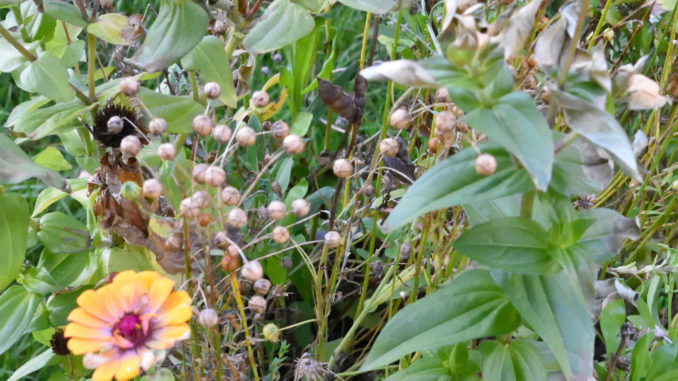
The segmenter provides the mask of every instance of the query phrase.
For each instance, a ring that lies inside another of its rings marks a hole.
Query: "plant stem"
[[[260,380],[257,369],[257,366],[252,348],[251,339],[248,327],[247,320],[244,309],[244,305],[240,291],[239,285],[236,277],[235,273],[231,273],[229,277],[230,277],[232,289],[234,294],[241,318],[243,329],[245,334],[246,342],[247,347],[251,365],[255,380],[258,381]]]
[[[533,207],[536,191],[533,190],[523,193],[521,200],[520,211],[520,216],[524,218],[531,218],[532,216]]]
[[[561,87],[563,86],[566,80],[569,68],[574,58],[575,54],[580,38],[581,32],[588,9],[589,5],[589,0],[582,0],[581,5],[581,10],[580,10],[575,32],[573,36],[564,67],[562,69],[558,82],[558,86]]]
[[[87,66],[88,64],[88,78],[89,98],[93,100],[96,99],[95,86],[95,81],[96,47],[96,37],[88,32],[87,36],[88,50]]]
[[[587,49],[590,50],[594,46],[596,39],[596,38],[599,34],[604,24],[611,4],[612,4],[613,0],[607,0],[604,8],[600,18],[592,36],[588,46]]]

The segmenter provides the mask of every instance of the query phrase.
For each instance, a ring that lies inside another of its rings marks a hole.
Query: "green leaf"
[[[248,34],[243,41],[243,44],[248,51],[257,54],[269,52],[280,48],[296,41],[303,37],[312,31],[315,26],[314,19],[304,7],[286,0],[275,0],[266,10],[262,18]]]
[[[142,271],[149,270],[154,270],[146,254],[148,251],[140,248],[128,247],[115,247],[113,248],[107,248],[103,250],[100,258],[101,262],[101,267],[106,275],[111,272],[118,272],[128,270]]]
[[[378,14],[382,14],[387,12],[396,6],[397,3],[396,0],[339,0],[339,2],[345,5],[362,11],[367,12]]]
[[[556,271],[558,266],[550,254],[547,240],[548,236],[547,232],[542,228],[540,224],[530,219],[515,217],[496,220],[478,225],[467,231],[455,241],[454,246],[456,250],[476,261],[489,266],[527,274],[543,274]]]
[[[27,238],[29,218],[28,213],[28,206],[26,200],[20,195],[12,193],[0,194],[0,242],[2,242],[2,264],[0,267],[0,291],[4,290],[8,285],[12,283],[21,269],[24,260],[27,243]]]
[[[87,28],[87,32],[103,40],[116,45],[129,45],[129,41],[125,40],[122,35],[122,30],[131,27],[128,23],[128,17],[122,14],[116,13],[109,13],[100,15],[96,18],[96,22],[89,24]]]
[[[34,110],[23,115],[16,123],[13,130],[27,134],[30,139],[35,140],[54,134],[61,132],[67,127],[81,114],[93,108],[96,104],[88,105],[83,105],[78,99],[70,102],[57,103],[51,106]]]
[[[425,381],[432,381],[447,380],[450,376],[450,372],[448,368],[446,368],[440,358],[436,357],[426,357],[424,358],[418,359],[408,367],[397,372],[388,377],[383,381],[406,381],[410,380]]]
[[[497,162],[497,169],[492,175],[486,176],[477,173],[474,164],[477,154],[473,148],[468,148],[439,163],[429,170],[412,185],[382,226],[382,230],[389,231],[405,224],[418,216],[431,211],[461,204],[480,202],[484,202],[505,196],[524,192],[533,188],[526,170],[516,168],[509,154],[499,147],[481,144],[479,149],[494,156]]]
[[[640,339],[636,343],[632,351],[631,358],[631,370],[630,381],[639,381],[646,375],[650,367],[651,360],[648,347],[654,338],[654,334],[651,332],[646,334]]]
[[[558,105],[564,109],[565,120],[570,128],[583,136],[594,144],[603,148],[609,152],[615,162],[625,174],[640,182],[644,181],[639,168],[628,137],[623,129],[612,115],[585,100],[562,91],[555,90],[551,93]]]
[[[63,198],[70,195],[84,207],[86,207],[88,203],[87,188],[87,179],[81,178],[77,178],[75,179],[68,179],[67,181],[71,188],[71,193],[67,193],[52,187],[48,187],[42,190],[36,199],[34,209],[31,217],[35,217],[41,213],[51,205]]]
[[[39,222],[40,230],[37,234],[39,239],[47,249],[53,253],[78,253],[87,250],[90,246],[90,238],[87,226],[73,217],[60,212],[52,212],[42,216]]]
[[[526,93],[518,92],[509,94],[501,98],[491,107],[483,107],[476,109],[465,115],[463,119],[473,128],[485,134],[495,143],[501,145],[518,159],[530,174],[537,189],[545,192],[550,181],[554,157],[554,148],[551,133],[544,118],[537,109],[533,101]]]
[[[597,153],[594,146],[583,138],[579,138],[574,142],[566,146],[556,155],[555,159],[550,187],[557,192],[568,197],[579,195],[594,194],[600,192],[608,186],[613,174],[612,169],[606,160],[602,160]]]
[[[593,221],[578,241],[585,248],[596,263],[602,263],[611,259],[619,253],[625,240],[630,239],[635,240],[640,238],[641,231],[635,219],[625,217],[613,209],[602,208],[580,211],[580,219],[588,219]]]
[[[30,92],[36,92],[58,102],[65,102],[71,100],[75,94],[68,81],[68,74],[67,69],[58,58],[49,52],[44,52],[39,55],[37,60],[28,63],[15,80],[18,86],[24,90]]]
[[[534,345],[526,341],[514,340],[507,344],[491,341],[485,346],[491,346],[491,351],[485,359],[483,363],[483,379],[487,380],[508,381],[518,380],[545,381],[547,378],[544,362],[541,355]]]
[[[8,183],[12,184],[21,182],[29,178],[35,177],[52,186],[63,190],[68,191],[69,187],[67,183],[61,175],[53,170],[42,167],[35,163],[9,138],[0,133],[0,183]]]
[[[132,64],[150,73],[162,70],[189,52],[202,40],[207,28],[208,16],[200,5],[190,0],[167,0],[162,2],[157,18],[151,26],[144,41],[130,60]]]
[[[501,290],[494,282],[486,270],[470,270],[457,275],[449,284],[442,287],[430,295],[407,306],[396,314],[386,325],[378,337],[362,366],[361,371],[372,370],[386,365],[411,352],[434,349],[476,338],[509,333],[519,325],[517,313]]]
[[[168,132],[173,133],[188,133],[192,132],[192,121],[195,116],[199,114],[203,114],[205,109],[202,105],[194,101],[192,97],[188,96],[174,96],[157,92],[142,88],[138,95],[153,115],[154,117],[163,118],[168,122]]]
[[[298,136],[303,137],[307,132],[310,126],[313,119],[313,114],[306,112],[300,112],[296,117],[290,128],[290,133]]]
[[[89,287],[83,287],[75,291],[66,293],[59,293],[49,298],[46,304],[49,311],[49,320],[51,325],[56,327],[65,325],[68,323],[67,318],[71,311],[77,307],[77,297]]]
[[[51,348],[49,348],[44,351],[38,355],[29,360],[14,372],[7,381],[17,381],[22,379],[30,374],[39,370],[45,367],[51,363],[55,363],[55,361],[51,361],[57,356],[53,352]],[[61,359],[56,358],[57,361]]]
[[[313,13],[319,13],[329,2],[329,0],[298,0],[297,2],[302,6],[308,10]]]
[[[8,73],[13,71],[17,69],[27,62],[29,61],[6,40],[2,39],[0,42],[0,72]],[[24,47],[29,50],[34,50],[38,45],[38,43],[32,43],[30,44],[24,44]]]
[[[33,315],[41,300],[40,296],[29,292],[23,287],[18,285],[14,285],[4,291],[0,296],[0,321],[3,321],[0,325],[0,355],[13,346],[16,341],[20,339],[31,322]]]
[[[215,36],[205,36],[200,43],[181,60],[182,66],[187,70],[193,70],[198,71],[205,82],[215,82],[219,84],[221,88],[221,94],[219,98],[227,107],[236,108],[237,102],[230,63],[230,58],[226,53],[223,42]]]
[[[49,15],[57,19],[65,21],[73,25],[81,27],[87,27],[87,21],[83,20],[82,16],[77,6],[69,2],[60,0],[44,0],[42,1],[44,13]]]
[[[622,325],[626,319],[626,312],[623,299],[619,299],[611,302],[605,306],[600,316],[600,327],[608,356],[610,356],[615,353],[620,343],[621,338],[619,333]]]
[[[67,162],[64,158],[62,153],[58,150],[52,146],[49,146],[33,157],[33,161],[37,164],[42,166],[48,168],[58,171],[67,170],[72,168],[71,164]]]
[[[674,343],[664,343],[652,352],[652,361],[649,369],[646,375],[646,380],[655,380],[666,373],[674,367],[674,364],[678,350],[678,344]]]

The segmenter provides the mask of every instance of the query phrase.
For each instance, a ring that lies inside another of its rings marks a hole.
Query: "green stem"
[[[576,29],[572,39],[567,58],[564,66],[562,69],[558,82],[559,87],[562,87],[566,80],[568,74],[569,68],[572,62],[575,55],[576,49],[580,38],[581,32],[588,9],[589,5],[589,0],[582,0],[581,8],[576,26]]]
[[[524,192],[521,199],[520,212],[520,216],[524,218],[531,218],[532,216],[533,207],[536,191],[533,191]]]
[[[607,0],[604,8],[600,18],[592,36],[588,46],[587,49],[590,50],[594,46],[596,39],[596,38],[599,34],[604,24],[610,7],[613,1],[611,0]]]
[[[670,66],[672,62],[675,57],[673,56],[674,44],[671,42],[675,41],[676,31],[676,24],[678,20],[678,4],[674,6],[671,21],[671,33],[668,41],[669,41],[665,60],[662,71],[662,76],[660,82],[660,88],[664,89],[666,82],[671,71]]]
[[[20,31],[22,38],[23,42],[28,42],[29,40],[29,36],[25,28],[22,24],[24,23],[24,21],[19,8],[18,6],[12,6],[11,9],[15,18],[17,25],[21,25]]]
[[[231,273],[229,277],[230,277],[232,288],[235,295],[236,302],[240,313],[246,340],[247,347],[251,365],[255,380],[258,381],[260,380],[258,373],[257,366],[252,348],[251,337],[248,327],[247,320],[244,309],[244,304],[240,292],[240,288],[235,273]]]
[[[89,33],[87,34],[88,52],[87,64],[88,66],[88,77],[89,99],[96,100],[95,83],[96,45],[96,36]]]

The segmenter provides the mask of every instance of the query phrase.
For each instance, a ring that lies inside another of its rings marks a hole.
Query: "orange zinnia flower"
[[[172,292],[175,282],[161,276],[157,272],[147,271],[139,273],[132,271],[125,271],[116,275],[112,282],[96,290],[87,290],[76,299],[79,306],[68,315],[69,322],[63,335],[69,338],[68,347],[72,353],[77,355],[84,354],[83,362],[86,367],[92,369],[96,368],[92,376],[92,381],[126,380],[132,379],[139,373],[140,367],[146,370],[178,340],[182,340],[190,337],[190,328],[187,323],[192,314],[189,295],[184,291]]]

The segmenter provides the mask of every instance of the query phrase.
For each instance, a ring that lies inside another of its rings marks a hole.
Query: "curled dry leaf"
[[[362,118],[364,113],[366,82],[363,76],[359,75],[355,77],[354,90],[354,94],[350,95],[340,87],[324,79],[318,78],[318,89],[321,100],[333,111],[345,119],[352,123],[358,123]]]
[[[660,94],[660,87],[655,81],[641,74],[634,73],[629,78],[627,84],[627,88],[629,95],[628,103],[631,110],[643,110],[663,107],[669,100],[669,98]]]
[[[611,302],[622,299],[630,304],[635,306],[639,297],[639,293],[623,284],[616,278],[611,278],[603,280],[596,281],[594,286],[595,294],[595,300],[593,308],[594,321],[597,322],[603,309]]]
[[[369,81],[386,81],[390,80],[399,84],[410,87],[423,88],[440,87],[433,78],[421,65],[416,62],[408,60],[396,60],[369,67],[361,71],[360,75]]]
[[[499,43],[504,49],[504,58],[508,59],[514,56],[524,44],[528,37],[533,27],[535,17],[544,0],[532,0],[532,1],[511,14],[508,20],[508,24],[495,36],[490,39],[491,42]],[[498,19],[495,23],[500,21]]]

